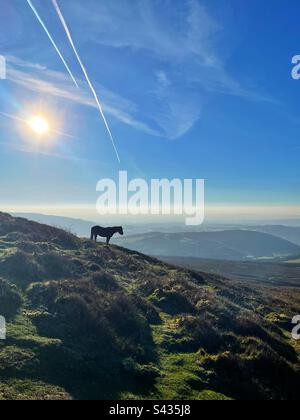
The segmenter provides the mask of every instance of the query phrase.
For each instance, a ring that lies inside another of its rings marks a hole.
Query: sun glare
[[[48,121],[44,118],[40,116],[35,116],[29,123],[29,124],[31,128],[35,133],[39,135],[43,135],[47,133],[49,130],[49,125]]]

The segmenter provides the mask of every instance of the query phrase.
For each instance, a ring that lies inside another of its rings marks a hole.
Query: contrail
[[[27,124],[26,123],[28,122],[24,119],[22,119],[16,116],[2,112],[0,112],[0,116],[3,116],[7,118],[12,119],[19,122]]]
[[[32,0],[27,0],[27,2],[30,7],[41,25],[45,31],[52,44],[57,52],[60,58],[64,65],[70,76],[77,88],[79,88],[77,82],[70,69],[61,53],[54,40],[52,37],[43,21],[39,15],[36,9],[33,5],[31,1]]]
[[[82,62],[78,52],[73,41],[70,31],[64,18],[62,13],[56,0],[51,0],[62,24],[64,28],[70,43],[75,54],[89,86],[91,90],[100,112],[102,118],[103,118],[106,128],[108,132],[115,152],[119,163],[121,162],[117,148],[115,142],[108,124],[98,97],[94,87],[90,80],[86,69]]]

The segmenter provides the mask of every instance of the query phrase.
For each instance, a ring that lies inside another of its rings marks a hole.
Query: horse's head
[[[118,228],[117,232],[121,235],[123,236],[124,234],[123,228],[122,227],[118,227]]]

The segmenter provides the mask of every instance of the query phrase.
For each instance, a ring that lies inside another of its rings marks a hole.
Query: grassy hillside
[[[7,340],[0,342],[0,399],[101,399],[105,398],[202,399],[243,399],[248,398],[271,399],[296,399],[300,385],[299,362],[299,348],[290,340],[291,318],[298,312],[300,297],[298,289],[272,289],[260,287],[246,287],[238,281],[177,268],[136,252],[79,239],[61,230],[0,214],[0,314],[5,315],[8,322]]]

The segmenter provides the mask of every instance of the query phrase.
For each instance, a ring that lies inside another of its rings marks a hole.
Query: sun
[[[32,119],[29,123],[29,125],[34,132],[39,135],[44,135],[48,133],[49,129],[49,124],[47,120],[44,117],[40,116],[36,116],[32,118]]]

